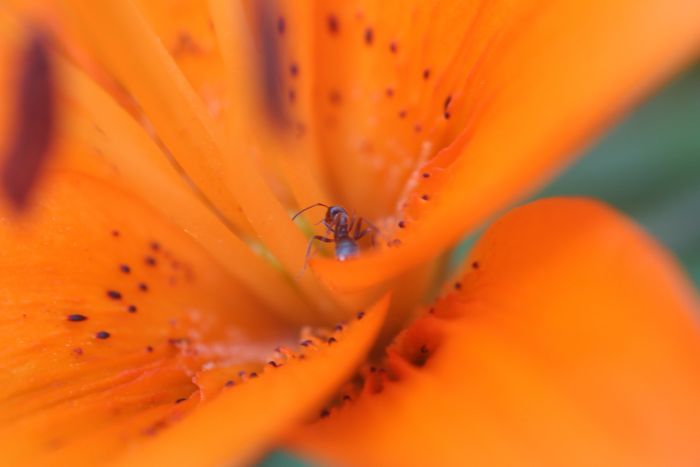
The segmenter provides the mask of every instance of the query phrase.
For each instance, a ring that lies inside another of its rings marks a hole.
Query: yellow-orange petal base
[[[394,466],[431,465],[618,465],[696,465],[700,455],[700,329],[695,317],[699,302],[672,259],[639,229],[603,205],[584,199],[549,199],[518,208],[491,226],[466,261],[464,274],[435,306],[401,335],[388,352],[383,383],[331,413],[328,418],[291,434],[288,445],[301,455],[333,465]]]

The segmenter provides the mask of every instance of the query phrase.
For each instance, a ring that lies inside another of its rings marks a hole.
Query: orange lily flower
[[[669,254],[625,218],[593,200],[556,198],[537,202],[506,213],[489,228],[456,275],[446,280],[443,256],[463,235],[546,180],[611,119],[690,58],[700,45],[700,3],[689,0],[624,0],[384,2],[260,2],[163,0],[41,1],[9,0],[0,10],[2,89],[9,89],[0,117],[5,192],[0,219],[0,337],[0,451],[5,465],[90,465],[107,461],[131,465],[246,465],[275,445],[330,465],[696,465],[700,455],[700,329],[692,313],[699,311],[698,298]],[[359,256],[341,262],[321,243],[303,274],[309,238],[321,233],[337,244],[343,233],[313,226],[324,214],[308,210],[297,224],[290,219],[298,209],[320,202],[340,205],[377,225],[376,245],[358,239]],[[426,306],[436,281],[445,282],[439,299]]]

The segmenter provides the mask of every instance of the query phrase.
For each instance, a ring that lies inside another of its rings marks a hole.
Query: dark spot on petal
[[[405,118],[407,114],[406,110],[401,110],[398,114],[399,118],[403,119],[404,118]]]
[[[187,400],[187,398],[180,398],[175,401],[175,404],[179,404]]]
[[[423,172],[425,173],[422,173],[422,177],[425,178],[429,178],[430,176],[431,175],[427,172]]]
[[[148,285],[146,283],[142,282],[138,284],[138,286],[139,290],[143,292],[147,292],[149,289]]]
[[[79,347],[72,349],[72,353],[77,356],[82,356],[84,353],[83,349]]]
[[[333,344],[337,342],[337,339],[333,337],[330,337],[327,341],[328,344]]]
[[[299,73],[299,69],[297,64],[296,63],[292,63],[290,66],[289,70],[292,77],[297,77]]]
[[[385,92],[387,97],[392,97],[394,94],[394,90],[391,88],[386,88],[386,90]]]
[[[294,90],[292,89],[290,89],[288,93],[288,98],[291,104],[292,103],[296,100],[296,94]]]
[[[286,29],[286,22],[284,17],[279,17],[277,21],[277,30],[280,35],[283,35]]]
[[[150,345],[149,344],[146,348],[146,352],[151,353],[154,351],[154,348]]]
[[[152,250],[155,252],[160,250],[160,245],[158,242],[152,241],[154,242],[151,242],[149,246],[150,246],[151,250]]]
[[[336,324],[334,329],[337,331],[342,331],[344,328],[343,324],[339,323],[337,324]]]
[[[108,332],[106,331],[100,331],[96,333],[95,336],[98,339],[107,339],[112,335]]]
[[[404,229],[406,225],[404,220],[398,222],[398,227]]]
[[[249,375],[250,378],[257,378],[258,376],[259,375],[255,372],[251,372]]]
[[[431,314],[434,314],[435,312],[435,308],[433,307],[431,307],[428,312]]]
[[[80,314],[71,314],[67,316],[67,320],[69,321],[76,322],[84,321],[88,319],[87,316]]]
[[[421,199],[425,201],[428,201],[429,200],[429,196],[430,195],[425,194],[421,195]]]
[[[369,370],[370,370],[371,373],[375,373],[377,370],[378,369],[374,366],[371,366]]]
[[[481,264],[477,261],[473,261],[471,265],[473,269],[479,269],[480,265]]]
[[[351,399],[352,398],[348,395],[346,394],[342,396],[342,400],[346,402],[350,401]]]
[[[427,68],[423,70],[422,75],[422,76],[424,80],[428,80],[430,77],[431,72],[430,69]]]
[[[374,33],[372,29],[368,27],[365,31],[364,36],[364,40],[367,45],[372,45],[374,37]]]
[[[251,2],[257,25],[253,30],[257,35],[256,40],[259,50],[256,56],[256,60],[259,88],[261,101],[264,105],[263,109],[270,123],[280,128],[287,127],[290,123],[284,99],[283,76],[284,72],[283,53],[281,49],[279,29],[279,17],[275,12],[274,2],[262,1],[258,2]]]
[[[329,416],[330,414],[329,410],[327,409],[323,409],[320,413],[320,418],[325,418]]]
[[[16,98],[12,120],[15,125],[5,153],[0,159],[4,161],[2,165],[2,188],[15,209],[22,210],[27,204],[51,149],[55,126],[55,78],[49,52],[49,40],[41,30],[36,29],[31,31],[28,43],[21,57],[21,61],[18,65],[19,73],[19,89],[6,93],[6,96],[12,96]]]
[[[235,385],[235,382],[232,380],[227,380],[224,385],[226,387],[231,387]]]
[[[144,262],[149,266],[155,266],[157,263],[157,261],[155,257],[151,256],[147,256],[144,258]]]
[[[333,34],[337,34],[339,32],[339,28],[340,26],[337,17],[334,15],[329,15],[327,19],[327,25],[329,33]]]
[[[119,300],[122,298],[122,294],[118,291],[114,290],[108,290],[106,293],[108,297],[109,298],[115,300]]]
[[[391,53],[396,54],[398,50],[398,46],[396,42],[392,41],[389,45],[389,49]]]
[[[330,103],[334,105],[338,105],[341,103],[342,97],[339,91],[335,90],[334,90],[329,93],[329,99]]]
[[[448,109],[452,99],[452,95],[448,95],[444,102],[443,107],[443,114],[445,119],[449,119],[451,115]]]
[[[312,341],[307,339],[301,342],[300,345],[306,347],[310,346],[312,343]]]
[[[268,362],[268,366],[269,365],[274,368],[278,368],[280,366],[276,361],[272,360]]]
[[[461,282],[457,282],[454,284],[454,288],[457,290],[461,290],[462,286]]]
[[[426,345],[422,345],[420,348],[420,352],[423,354],[425,354],[429,353],[429,350]]]
[[[117,230],[113,230],[112,229],[111,234],[114,237],[118,237],[120,236],[120,232]]]
[[[120,271],[126,274],[128,274],[132,271],[131,270],[129,266],[125,264],[121,264],[119,268],[120,268]]]
[[[132,304],[128,306],[127,310],[129,313],[133,313],[137,312],[137,306]]]
[[[420,124],[416,124],[415,126],[414,124],[414,130],[416,133],[420,133],[422,130],[422,126]]]
[[[365,315],[365,313],[364,311],[360,311],[356,314],[356,318],[359,320],[363,319]]]

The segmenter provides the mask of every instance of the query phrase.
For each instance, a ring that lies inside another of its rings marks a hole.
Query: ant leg
[[[369,233],[372,234],[370,238],[371,243],[372,247],[376,246],[376,234],[380,232],[377,227],[365,219],[359,216],[356,226],[355,224],[355,231],[353,235],[354,240],[358,240],[362,238]],[[362,229],[362,223],[364,222],[369,225],[366,227],[368,228]]]
[[[309,240],[305,256],[304,264],[302,270],[302,275],[305,270],[307,266],[314,240],[321,241],[325,243],[333,243],[335,239],[333,239],[318,235],[315,235]]]

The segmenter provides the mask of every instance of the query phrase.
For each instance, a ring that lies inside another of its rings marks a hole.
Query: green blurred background
[[[697,285],[700,286],[700,63],[678,76],[643,102],[621,122],[588,150],[585,155],[533,198],[561,195],[582,195],[595,197],[605,201],[633,218],[675,253]],[[300,467],[310,465],[282,452],[274,452],[260,463],[260,467]],[[454,253],[454,265],[459,264],[478,234],[464,241]]]

